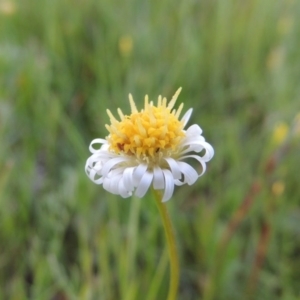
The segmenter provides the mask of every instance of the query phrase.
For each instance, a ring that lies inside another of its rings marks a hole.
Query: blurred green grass
[[[216,153],[205,176],[193,186],[177,189],[172,200],[168,204],[177,233],[181,264],[180,299],[278,299],[291,300],[300,298],[300,219],[299,154],[300,40],[299,2],[290,0],[202,1],[137,1],[51,0],[0,1],[0,299],[102,299],[106,300],[165,299],[168,288],[168,261],[162,227],[152,196],[148,195],[143,199],[123,199],[109,194],[88,180],[84,172],[85,161],[89,155],[88,146],[93,138],[106,136],[107,108],[113,111],[118,107],[129,114],[127,94],[131,92],[137,104],[141,105],[145,93],[155,100],[160,93],[170,98],[179,86],[184,87],[179,100],[185,102],[185,108],[194,107],[191,123],[197,123],[203,128],[206,139],[214,146]]]

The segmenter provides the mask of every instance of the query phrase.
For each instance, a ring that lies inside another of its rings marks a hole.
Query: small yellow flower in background
[[[88,158],[85,168],[87,174],[94,183],[103,185],[104,189],[114,194],[120,195],[124,198],[131,196],[133,193],[140,198],[144,196],[151,185],[156,190],[164,190],[162,202],[169,200],[173,193],[175,185],[180,186],[184,184],[192,185],[206,171],[206,163],[214,156],[214,151],[211,145],[204,140],[201,128],[197,125],[193,125],[188,128],[184,129],[192,113],[192,109],[188,110],[181,119],[179,118],[183,107],[182,103],[177,110],[173,108],[180,92],[180,87],[168,104],[166,98],[158,97],[157,106],[145,96],[144,108],[139,112],[130,93],[129,100],[132,113],[128,116],[118,109],[120,121],[115,118],[111,112],[107,110],[111,125],[105,125],[110,135],[105,139],[96,139],[92,141],[89,148],[92,155]],[[195,159],[201,166],[200,174],[191,166],[183,160],[189,158]]]
[[[287,15],[279,19],[277,26],[277,30],[279,34],[283,35],[283,36],[289,33],[291,30],[293,26],[294,21],[292,16],[289,16]]]
[[[131,54],[133,47],[133,41],[131,36],[129,35],[123,35],[119,40],[119,50],[122,56],[129,56]]]
[[[272,188],[272,192],[275,196],[279,196],[282,195],[285,189],[285,185],[284,182],[280,181],[275,181],[273,184],[271,190]]]
[[[288,125],[286,123],[282,122],[281,122],[277,124],[273,132],[272,141],[273,139],[274,144],[279,145],[283,143],[287,136],[289,129]]]
[[[285,49],[281,46],[277,46],[272,49],[267,57],[266,64],[267,68],[272,71],[276,70],[277,69],[281,66],[282,66],[285,58]]]
[[[12,15],[14,14],[16,10],[16,6],[14,2],[10,1],[2,1],[0,0],[0,13],[4,14],[5,15]]]

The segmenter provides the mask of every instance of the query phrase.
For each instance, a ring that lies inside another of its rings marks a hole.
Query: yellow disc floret
[[[179,120],[179,116],[184,104],[179,105],[178,110],[172,109],[181,90],[181,87],[173,97],[167,106],[167,98],[158,98],[157,106],[153,105],[153,102],[148,103],[148,96],[145,97],[145,102],[144,109],[137,111],[136,107],[131,95],[129,97],[131,108],[131,115],[125,116],[119,108],[118,113],[120,117],[120,121],[116,120],[109,110],[107,111],[112,125],[105,125],[110,134],[107,138],[110,146],[110,150],[116,153],[124,153],[128,155],[133,155],[140,159],[154,159],[164,154],[175,152],[178,145],[185,135],[183,128],[183,123]]]

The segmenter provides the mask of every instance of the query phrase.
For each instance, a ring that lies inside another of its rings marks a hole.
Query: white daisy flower
[[[133,193],[140,198],[144,196],[151,185],[156,190],[164,190],[162,201],[164,202],[170,199],[173,193],[175,185],[179,186],[185,184],[192,185],[206,171],[206,163],[214,156],[214,150],[210,144],[205,141],[200,127],[196,124],[184,129],[192,113],[192,109],[188,110],[180,120],[179,117],[183,107],[183,102],[177,110],[173,108],[180,92],[180,87],[168,104],[166,98],[158,97],[157,106],[145,96],[144,108],[139,112],[130,93],[129,100],[131,108],[131,114],[127,116],[118,108],[119,122],[108,109],[107,111],[111,124],[105,126],[110,134],[104,139],[97,138],[91,142],[89,149],[92,154],[87,160],[85,167],[86,173],[94,183],[103,185],[104,189],[114,194],[120,195],[124,198],[131,196]],[[193,158],[201,167],[200,173],[184,160]]]

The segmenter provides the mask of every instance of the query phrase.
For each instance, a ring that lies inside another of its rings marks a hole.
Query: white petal
[[[184,162],[178,161],[178,164],[184,177],[183,183],[188,183],[186,184],[191,185],[194,183],[195,183],[198,178],[198,174],[195,169],[188,164]]]
[[[103,177],[101,177],[97,179],[92,179],[92,181],[96,184],[100,184],[98,185],[103,184]]]
[[[186,139],[180,144],[181,149],[182,147],[181,154],[185,154],[190,152],[194,152],[198,153],[205,149],[206,151],[205,155],[203,155],[203,159],[205,159],[205,161],[208,161],[213,157],[214,153],[213,147],[209,144],[210,143],[205,142],[204,138],[202,139],[195,137],[190,137]]]
[[[210,160],[214,155],[214,150],[212,146],[208,143],[204,141],[196,141],[192,144],[190,144],[190,146],[181,151],[181,155],[184,154],[191,152],[195,152],[198,153],[205,149],[205,153],[202,157],[201,155],[202,160],[206,162]]]
[[[123,166],[124,167],[118,167],[113,169],[108,173],[107,177],[109,178],[113,177],[118,176],[121,174],[122,177],[124,172],[125,169],[127,169]]]
[[[186,136],[181,142],[179,146],[179,147],[183,148],[188,147],[188,148],[192,146],[201,145],[201,143],[205,142],[205,140],[203,136],[199,135],[188,135],[190,136]]]
[[[202,171],[199,175],[198,173],[198,177],[202,176],[205,172],[206,170],[206,166],[205,161],[202,159],[203,158],[197,155],[188,155],[180,157],[180,159],[190,158],[194,158],[195,159],[201,164],[202,168]]]
[[[95,182],[97,181],[98,183],[98,179],[95,179],[95,177],[99,177],[102,178],[101,174],[99,174],[97,170],[93,169],[90,169],[88,175],[90,179],[94,182]]]
[[[120,195],[124,198],[130,197],[132,194],[132,192],[128,190],[124,183],[124,176],[119,182],[118,190]]]
[[[115,175],[117,176],[106,177],[104,178],[103,183],[103,188],[112,193],[117,195],[119,194],[118,185],[121,178],[121,175]]]
[[[117,155],[107,150],[104,150],[102,149],[92,155],[92,157],[94,157],[100,159],[106,159],[106,160],[116,157],[120,156],[118,155]]]
[[[91,153],[95,153],[101,149],[102,145],[103,144],[107,144],[107,141],[104,139],[103,139],[97,138],[99,139],[94,139],[91,143],[89,147],[89,149]],[[100,148],[99,149],[95,149],[93,146],[96,144],[101,144]]]
[[[135,169],[135,167],[129,167],[125,169],[123,175],[123,181],[125,186],[128,191],[132,192],[134,190],[133,177],[133,172]]]
[[[164,189],[165,184],[163,172],[160,167],[154,167],[153,173],[154,171],[153,184],[153,188],[156,190]]]
[[[95,183],[98,184],[102,184],[103,182],[103,177],[99,174],[98,174],[96,170],[92,169],[91,169],[89,174],[88,175],[91,180]]]
[[[164,194],[162,200],[162,202],[165,202],[169,200],[173,194],[174,188],[174,179],[172,174],[169,170],[165,169],[164,168],[163,172],[165,180],[165,189]]]
[[[113,158],[107,161],[103,166],[102,170],[102,174],[103,176],[107,176],[107,175],[111,170],[112,168],[121,162],[127,161],[125,157],[115,157],[117,158]]]
[[[97,184],[101,184],[103,181],[103,179],[101,175],[101,162],[96,162],[95,166],[92,165],[95,163],[90,164],[90,159],[88,159],[86,163],[85,168],[86,173],[88,176],[93,182]]]
[[[98,171],[102,169],[103,162],[104,161],[98,158],[92,157],[91,157],[87,160],[86,164],[86,168],[87,167],[90,169],[94,169]]]
[[[99,150],[98,152],[91,155],[88,159],[92,165],[93,162],[102,161],[106,161],[114,157],[118,157],[117,156],[113,156],[106,151]]]
[[[192,152],[197,152],[197,153],[201,151],[203,148],[203,146],[201,150],[198,149],[199,146],[189,145],[189,146],[182,148],[184,149],[180,151],[180,152],[181,155],[186,154]]]
[[[153,173],[149,171],[146,171],[142,177],[137,188],[135,192],[135,195],[140,198],[141,198],[145,195],[148,190],[153,178]]]
[[[182,146],[184,146],[194,144],[196,145],[200,143],[205,142],[205,138],[201,135],[189,135],[184,138],[180,144]]]
[[[180,179],[181,177],[181,172],[179,167],[176,161],[172,158],[165,158],[165,159],[170,167],[172,174],[174,179]]]
[[[186,134],[189,135],[200,135],[202,134],[202,130],[199,125],[195,124],[193,125],[192,125],[186,130]]]
[[[137,187],[142,177],[143,176],[147,169],[147,165],[145,164],[141,164],[134,170],[133,175],[133,183],[135,187]]]
[[[184,126],[182,127],[185,127],[189,120],[191,116],[193,110],[191,107],[184,115],[181,120],[182,121]]]
[[[205,148],[206,152],[204,156],[202,156],[202,159],[205,160],[206,163],[208,161],[211,160],[214,155],[214,151],[213,147],[208,143],[206,141],[203,146]]]

